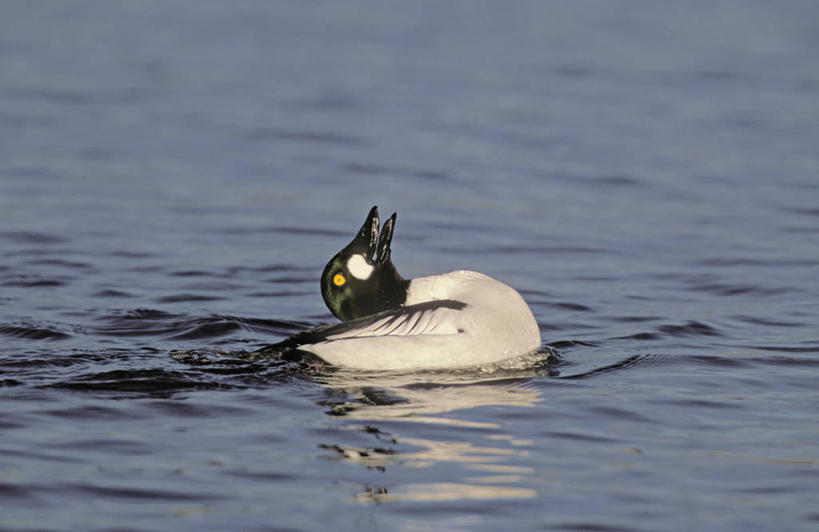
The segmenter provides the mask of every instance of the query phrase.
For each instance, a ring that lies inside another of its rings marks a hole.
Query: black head
[[[330,311],[338,318],[345,321],[400,306],[405,302],[409,282],[401,278],[391,260],[390,246],[396,217],[395,212],[385,223],[379,234],[379,219],[377,207],[373,206],[355,238],[329,261],[322,274],[321,285],[322,296]]]

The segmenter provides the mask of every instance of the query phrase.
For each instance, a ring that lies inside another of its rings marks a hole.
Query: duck
[[[328,309],[341,322],[323,325],[297,333],[283,341],[266,347],[265,351],[274,351],[289,360],[297,359],[294,355],[313,355],[328,365],[365,370],[414,370],[459,368],[491,364],[536,352],[541,346],[540,330],[531,310],[521,295],[512,287],[476,271],[461,270],[405,280],[399,273],[391,259],[391,246],[397,214],[393,213],[381,228],[377,206],[373,206],[355,237],[328,261],[321,275],[321,294]]]

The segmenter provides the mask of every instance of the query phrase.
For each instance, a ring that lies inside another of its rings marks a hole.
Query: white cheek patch
[[[348,259],[346,266],[351,275],[360,280],[364,280],[368,279],[374,270],[374,266],[373,266],[367,262],[363,255],[357,254]]]

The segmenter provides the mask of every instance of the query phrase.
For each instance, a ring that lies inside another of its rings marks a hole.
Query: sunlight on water
[[[462,383],[456,385],[451,381],[445,384],[440,384],[418,381],[423,387],[409,387],[390,380],[383,381],[373,380],[366,386],[377,386],[381,393],[389,396],[392,404],[362,405],[346,415],[364,419],[399,420],[418,421],[421,415],[427,423],[460,423],[457,419],[448,420],[440,417],[428,417],[432,414],[440,414],[458,410],[497,405],[524,407],[532,407],[542,400],[538,392],[517,385]],[[329,379],[328,387],[343,390],[346,394],[357,395],[362,394],[360,378],[355,380],[356,384],[355,388],[334,379]]]
[[[363,493],[355,497],[355,502],[374,502],[378,503],[402,501],[423,502],[444,502],[464,500],[519,499],[531,498],[536,496],[536,491],[497,485],[489,485],[442,483],[432,483],[430,484],[410,484],[402,487],[397,492],[375,491]]]
[[[366,397],[368,388],[377,387],[380,397],[389,397],[385,404],[362,403],[345,410],[345,418],[369,424],[386,421],[477,430],[482,434],[484,444],[461,440],[437,440],[392,434],[391,439],[396,451],[388,453],[364,449],[335,448],[341,458],[350,462],[384,469],[394,466],[422,469],[456,465],[465,467],[464,482],[404,483],[388,488],[369,488],[353,497],[356,502],[423,502],[496,499],[522,499],[536,497],[536,491],[526,485],[534,469],[507,463],[509,459],[525,459],[533,442],[516,438],[513,434],[499,433],[502,423],[471,421],[443,414],[483,407],[502,407],[531,408],[543,400],[540,393],[515,383],[479,381],[464,375],[459,379],[450,375],[445,384],[426,381],[422,375],[398,375],[364,378],[355,374],[347,376],[342,371],[322,380],[329,389],[343,390],[345,395]],[[476,476],[471,471],[489,472],[497,474]],[[402,432],[398,424],[397,431]]]

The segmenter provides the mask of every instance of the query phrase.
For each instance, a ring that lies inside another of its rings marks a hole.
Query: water
[[[819,524],[819,150],[819,6],[814,2],[701,1],[678,6],[648,2],[384,3],[352,2],[7,2],[0,13],[0,530],[325,530],[329,522],[338,530],[814,530]],[[560,352],[505,367],[406,374],[330,371],[247,356],[253,349],[331,319],[319,296],[318,278],[326,260],[350,239],[373,203],[386,215],[399,211],[392,258],[406,277],[470,267],[498,278],[522,291],[541,326],[544,345]]]

